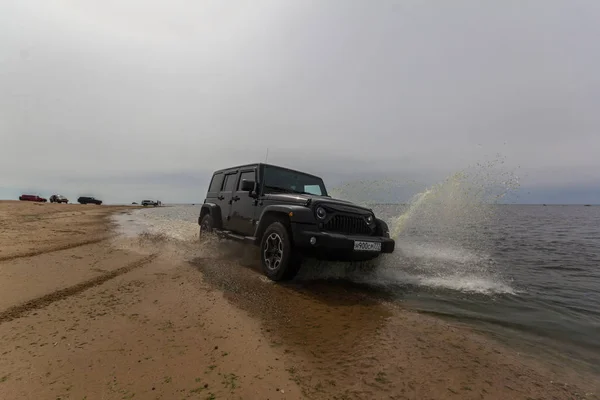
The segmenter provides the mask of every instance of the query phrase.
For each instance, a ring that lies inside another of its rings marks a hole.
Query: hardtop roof
[[[213,175],[220,173],[223,173],[229,171],[238,169],[242,169],[246,167],[258,167],[265,166],[282,169],[303,174],[309,176],[320,179],[323,179],[319,176],[315,175],[301,171],[288,168],[272,164],[262,163],[250,163],[252,164],[247,164],[229,167],[230,168],[224,168],[213,172]]]

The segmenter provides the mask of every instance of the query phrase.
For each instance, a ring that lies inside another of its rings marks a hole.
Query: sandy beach
[[[211,242],[181,245],[153,237],[126,238],[117,235],[111,214],[127,212],[133,207],[0,202],[0,399],[330,399],[598,399],[599,378],[504,346],[468,327],[411,311],[386,301],[363,296],[360,291],[321,282],[275,284],[266,280],[259,271],[254,249]]]

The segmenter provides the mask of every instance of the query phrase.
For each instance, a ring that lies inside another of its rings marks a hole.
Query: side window
[[[255,181],[255,171],[253,170],[251,171],[245,171],[241,173],[241,176],[239,181],[237,190],[240,191],[241,189],[242,181],[244,180],[251,181]]]
[[[214,175],[211,181],[210,186],[208,191],[211,192],[216,192],[220,191],[223,181],[224,177],[225,176],[221,173]]]
[[[225,176],[225,182],[223,187],[223,191],[227,192],[231,192],[234,190],[236,181],[237,173],[233,173],[235,174],[230,174]]]

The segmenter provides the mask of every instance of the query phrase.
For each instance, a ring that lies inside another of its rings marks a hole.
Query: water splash
[[[428,198],[435,194],[435,187],[434,187],[416,195],[410,203],[411,204],[407,211],[397,217],[391,221],[391,225],[390,232],[391,237],[396,238],[399,234],[405,225],[411,218],[426,202]]]
[[[498,204],[506,194],[518,187],[519,181],[513,171],[505,169],[503,158],[499,156],[489,162],[479,163],[451,175],[444,180],[414,195],[407,205],[393,207],[387,211],[384,207],[375,207],[375,211],[387,220],[393,237],[396,241],[396,253],[385,256],[377,274],[369,278],[373,282],[387,285],[391,282],[477,293],[514,293],[507,280],[503,278],[502,269],[493,259],[493,246],[487,233],[496,229]],[[362,181],[360,185],[345,185],[346,193],[353,187],[359,190],[369,186]],[[370,188],[378,187],[381,182],[376,182]]]
[[[479,163],[462,171],[456,172],[443,181],[414,196],[405,212],[391,220],[391,233],[394,238],[398,237],[402,231],[411,227],[435,227],[439,233],[441,228],[444,232],[467,229],[480,228],[492,221],[494,213],[494,207],[506,194],[516,189],[519,185],[518,177],[512,172],[501,168],[504,159],[498,159],[487,163]]]

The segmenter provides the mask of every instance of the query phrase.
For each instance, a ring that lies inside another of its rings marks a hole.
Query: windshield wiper
[[[287,192],[285,193],[293,192],[289,189],[288,189],[280,187],[275,186],[265,185],[264,187],[268,189],[277,190],[283,192]]]

